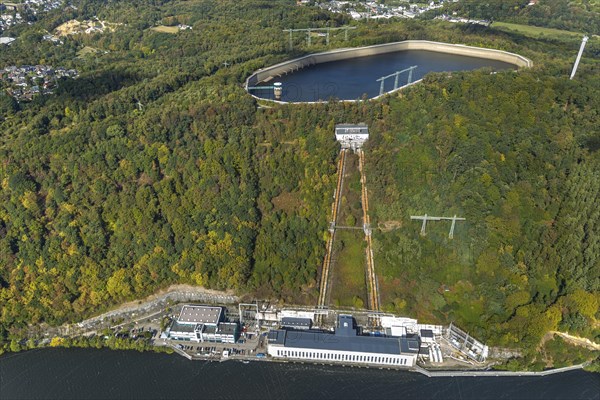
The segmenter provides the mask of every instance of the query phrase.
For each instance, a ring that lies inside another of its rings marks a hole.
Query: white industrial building
[[[337,124],[335,127],[335,133],[336,139],[341,145],[342,149],[351,149],[354,151],[361,148],[366,141],[369,137],[368,126],[364,124]]]
[[[414,367],[419,349],[419,339],[417,335],[400,337],[380,337],[359,335],[352,315],[338,315],[338,326],[334,333],[322,331],[277,329],[269,331],[268,340],[268,354],[275,358],[363,364],[368,365]]]
[[[264,323],[268,323],[283,324],[284,320],[288,322],[290,318],[295,319],[302,319],[307,320],[314,321],[315,317],[315,312],[313,311],[298,310],[292,309],[283,309],[281,310],[271,309],[266,310],[258,311],[254,317]]]
[[[437,336],[441,336],[443,332],[443,326],[441,325],[421,324],[415,319],[404,317],[398,317],[389,315],[380,316],[380,323],[387,336],[402,336],[408,334],[420,334],[420,330],[428,330]]]
[[[167,333],[169,338],[175,340],[181,340],[199,342],[204,342],[235,343],[239,335],[238,325],[235,323],[224,322],[224,311],[222,307],[218,307],[199,305],[184,305],[178,318],[172,324]]]

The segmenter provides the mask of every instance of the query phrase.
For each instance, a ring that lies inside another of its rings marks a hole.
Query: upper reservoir
[[[346,49],[314,54],[286,62],[255,72],[247,81],[247,86],[250,93],[259,98],[274,100],[273,83],[280,82],[284,85],[280,100],[286,102],[306,102],[325,101],[329,99],[356,100],[364,97],[372,98],[400,87],[420,79],[429,72],[460,71],[489,67],[496,71],[510,69],[531,65],[531,61],[519,55],[495,50],[423,41],[408,41],[353,49]],[[380,78],[387,76],[382,87]],[[397,77],[393,74],[404,69]],[[412,71],[405,70],[416,65]],[[255,89],[266,85],[266,89]]]

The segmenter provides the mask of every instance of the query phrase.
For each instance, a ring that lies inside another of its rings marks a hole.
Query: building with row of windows
[[[341,145],[341,149],[351,149],[354,151],[361,148],[368,139],[369,135],[368,126],[364,124],[337,124],[335,127],[335,133],[336,139]]]
[[[338,315],[338,326],[334,333],[325,331],[285,329],[271,330],[268,335],[268,354],[275,358],[362,364],[371,365],[410,367],[415,366],[420,344],[418,335],[405,336],[401,337],[367,336],[359,335],[352,315]]]
[[[175,320],[167,331],[168,338],[175,340],[180,340],[200,342],[235,343],[239,337],[239,328],[237,323],[224,322],[225,318],[223,307],[216,307],[200,305],[184,305],[180,313],[179,317]]]

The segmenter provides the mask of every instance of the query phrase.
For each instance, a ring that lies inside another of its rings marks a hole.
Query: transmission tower
[[[452,217],[441,217],[429,216],[426,214],[423,216],[410,216],[411,220],[422,220],[422,225],[420,234],[425,237],[426,233],[426,227],[427,221],[453,220],[451,226],[449,233],[449,239],[453,239],[456,221],[465,221],[465,218],[458,217],[455,215]]]

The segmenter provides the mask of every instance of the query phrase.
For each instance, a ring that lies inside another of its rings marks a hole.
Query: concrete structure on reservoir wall
[[[312,54],[278,64],[256,71],[247,79],[245,84],[246,88],[268,82],[281,75],[299,70],[307,66],[329,62],[409,50],[421,50],[495,60],[512,64],[518,67],[531,67],[534,63],[529,59],[517,54],[499,50],[475,47],[458,44],[452,44],[437,42],[417,40],[407,40],[409,41],[396,42],[357,48],[348,48]]]
[[[273,357],[279,359],[315,361],[385,366],[414,367],[420,347],[419,336],[387,337],[380,337],[359,335],[352,315],[338,315],[338,325],[334,333],[321,331],[278,329],[270,331],[268,335],[268,354]]]

